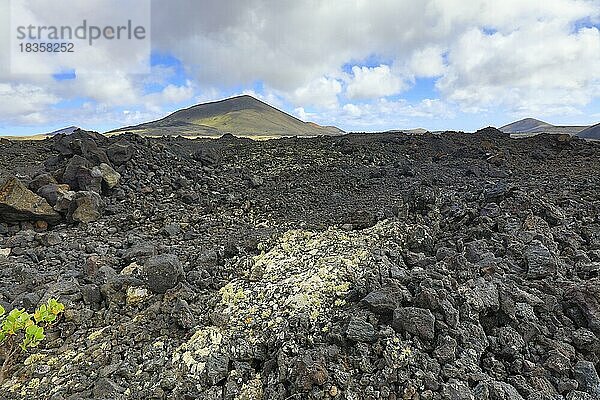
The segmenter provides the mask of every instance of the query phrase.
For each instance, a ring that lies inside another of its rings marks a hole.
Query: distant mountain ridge
[[[600,123],[595,125],[594,125],[587,128],[579,132],[578,135],[579,137],[587,139],[596,139],[596,140],[600,139]]]
[[[75,126],[68,126],[70,127],[63,128],[46,134],[46,135],[51,136],[59,135],[60,134],[64,134],[68,135],[71,134],[77,130],[81,129],[80,128]]]
[[[526,118],[521,120],[511,123],[500,128],[500,130],[506,133],[518,133],[535,132],[539,132],[545,129],[552,128],[552,125],[543,121],[532,118]]]
[[[244,95],[197,105],[177,111],[159,120],[118,129],[108,133],[132,132],[143,135],[156,136],[171,136],[175,135],[190,136],[218,136],[228,133],[239,136],[258,137],[336,135],[345,133],[338,128],[330,126],[323,126],[310,122],[305,122],[249,95]]]
[[[414,128],[412,129],[395,129],[387,131],[386,133],[401,133],[417,135],[424,134],[430,131],[424,128]]]
[[[498,129],[503,132],[513,134],[532,134],[539,133],[562,134],[566,134],[575,135],[589,127],[585,126],[556,126],[540,120],[532,118],[527,118],[505,125]]]

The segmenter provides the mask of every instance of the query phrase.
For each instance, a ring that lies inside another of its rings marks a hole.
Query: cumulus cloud
[[[38,76],[29,83],[20,83],[0,82],[0,125],[72,124],[90,127],[128,125],[162,117],[168,106],[177,105],[192,100],[196,92],[196,87],[191,80],[182,85],[169,84],[157,91],[145,93],[142,79],[124,75],[102,75],[94,74],[90,76],[83,75],[82,79],[77,79],[61,82],[50,79],[45,80]],[[65,101],[73,101],[76,105],[72,107],[61,105]]]
[[[350,103],[344,105],[342,109],[344,113],[354,118],[357,118],[363,115],[363,112],[360,106]]]
[[[59,102],[59,98],[42,87],[30,84],[0,83],[0,107],[3,123],[17,123],[27,125],[47,122],[50,116],[45,112],[49,107]]]
[[[172,84],[169,84],[160,91],[141,96],[139,102],[143,103],[148,110],[155,112],[159,112],[165,104],[178,104],[186,101],[192,99],[196,91],[195,87],[192,81],[188,80],[185,84],[180,86]]]
[[[454,109],[446,103],[438,99],[424,99],[416,103],[412,103],[402,99],[398,100],[391,100],[383,98],[369,103],[348,103],[337,109],[327,111],[323,113],[304,113],[304,117],[309,117],[319,123],[325,124],[333,121],[340,124],[349,131],[374,130],[386,130],[394,128],[413,128],[418,124],[428,121],[428,127],[444,125],[441,123],[454,119],[456,115]]]
[[[388,65],[382,65],[372,68],[355,66],[351,69],[353,75],[346,89],[346,94],[349,99],[366,99],[384,97],[396,94],[409,87],[400,76],[394,75]]]
[[[179,0],[172,3],[156,2],[153,11],[154,44],[160,48],[173,52],[186,63],[200,66],[197,71],[199,79],[223,85],[235,85],[241,82],[252,82],[258,77],[274,89],[290,92],[324,76],[331,76],[339,71],[340,66],[352,59],[360,60],[373,54],[384,54],[393,57],[399,53],[414,47],[431,35],[427,33],[430,19],[427,15],[428,5],[424,2],[381,0],[375,3],[349,0],[330,2],[311,0],[303,2],[258,0],[250,1],[236,0],[225,2],[200,2],[204,5],[200,8],[197,1]],[[415,31],[409,32],[404,28],[411,25]],[[173,19],[180,21],[174,28]]]
[[[423,77],[428,78],[437,77],[443,75],[445,71],[444,51],[441,47],[435,46],[429,46],[422,49],[416,50],[412,55],[409,64],[409,68],[413,75],[417,77]]]
[[[574,107],[586,105],[596,96],[600,87],[600,32],[595,28],[584,28],[575,33],[568,33],[566,26],[556,22],[544,22],[504,34],[499,32],[489,35],[478,29],[473,29],[461,35],[450,50],[447,70],[436,85],[448,99],[458,102],[466,109],[476,111],[494,105],[503,105],[511,109],[526,113],[548,111],[552,108],[565,111],[565,107]]]
[[[337,95],[342,92],[342,84],[335,78],[322,77],[310,82],[306,85],[297,88],[288,96],[294,104],[303,104],[326,108],[332,108],[337,107],[338,103]]]

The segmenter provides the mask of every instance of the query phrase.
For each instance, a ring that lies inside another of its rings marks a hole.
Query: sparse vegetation
[[[45,337],[44,329],[56,322],[58,317],[64,310],[64,305],[55,299],[49,299],[47,303],[42,305],[31,314],[22,309],[15,308],[7,314],[5,309],[0,305],[0,350],[3,354],[4,360],[0,370],[0,384],[2,383],[8,370],[12,366],[20,351],[26,352],[31,348],[37,347]]]

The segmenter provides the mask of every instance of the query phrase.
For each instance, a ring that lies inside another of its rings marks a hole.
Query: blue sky
[[[468,4],[452,0],[419,2],[378,0],[367,3],[349,0],[342,0],[344,7],[317,1],[272,4],[260,0],[194,3],[178,0],[169,3],[153,1],[148,73],[127,73],[110,57],[95,65],[94,73],[64,66],[47,74],[18,74],[0,66],[0,135],[23,135],[48,132],[72,125],[102,131],[153,120],[184,107],[241,94],[251,94],[302,119],[337,126],[348,131],[376,131],[422,127],[432,130],[450,129],[471,131],[488,125],[499,126],[524,117],[534,117],[556,124],[591,124],[600,122],[600,1],[592,0],[505,1],[477,0]],[[82,12],[94,14],[92,10],[82,8]]]

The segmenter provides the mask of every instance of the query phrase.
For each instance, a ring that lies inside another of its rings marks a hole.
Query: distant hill
[[[589,139],[600,139],[600,123],[595,125],[594,125],[587,128],[579,132],[577,135],[578,136],[582,138]]]
[[[0,135],[0,137],[7,139],[14,140],[43,140],[49,137],[62,134],[67,135],[71,134],[80,128],[75,126],[72,126],[64,128],[51,132],[47,133],[43,133],[28,135],[6,135],[4,136]]]
[[[542,132],[544,129],[553,128],[554,126],[548,123],[532,118],[526,118],[521,120],[511,123],[500,128],[500,130],[506,133],[521,133],[538,132]]]
[[[512,134],[532,134],[539,133],[562,134],[567,134],[574,135],[588,127],[586,126],[556,126],[543,121],[532,118],[526,118],[521,120],[511,123],[500,128],[501,131]]]
[[[196,105],[189,108],[177,111],[159,120],[118,129],[108,133],[132,132],[143,135],[158,136],[180,135],[185,136],[218,136],[229,133],[239,136],[258,137],[300,136],[337,135],[345,133],[336,127],[322,126],[309,122],[305,122],[271,106],[251,96],[244,95],[223,100]]]
[[[80,128],[75,126],[71,126],[65,128],[54,131],[55,132],[48,133],[45,135],[52,136],[62,134],[67,134],[67,135],[71,134],[75,131],[80,129]]]
[[[390,130],[386,132],[388,133],[401,133],[417,135],[422,134],[429,132],[427,129],[421,128],[416,128],[412,129],[403,129],[399,130],[395,129],[396,130]]]

